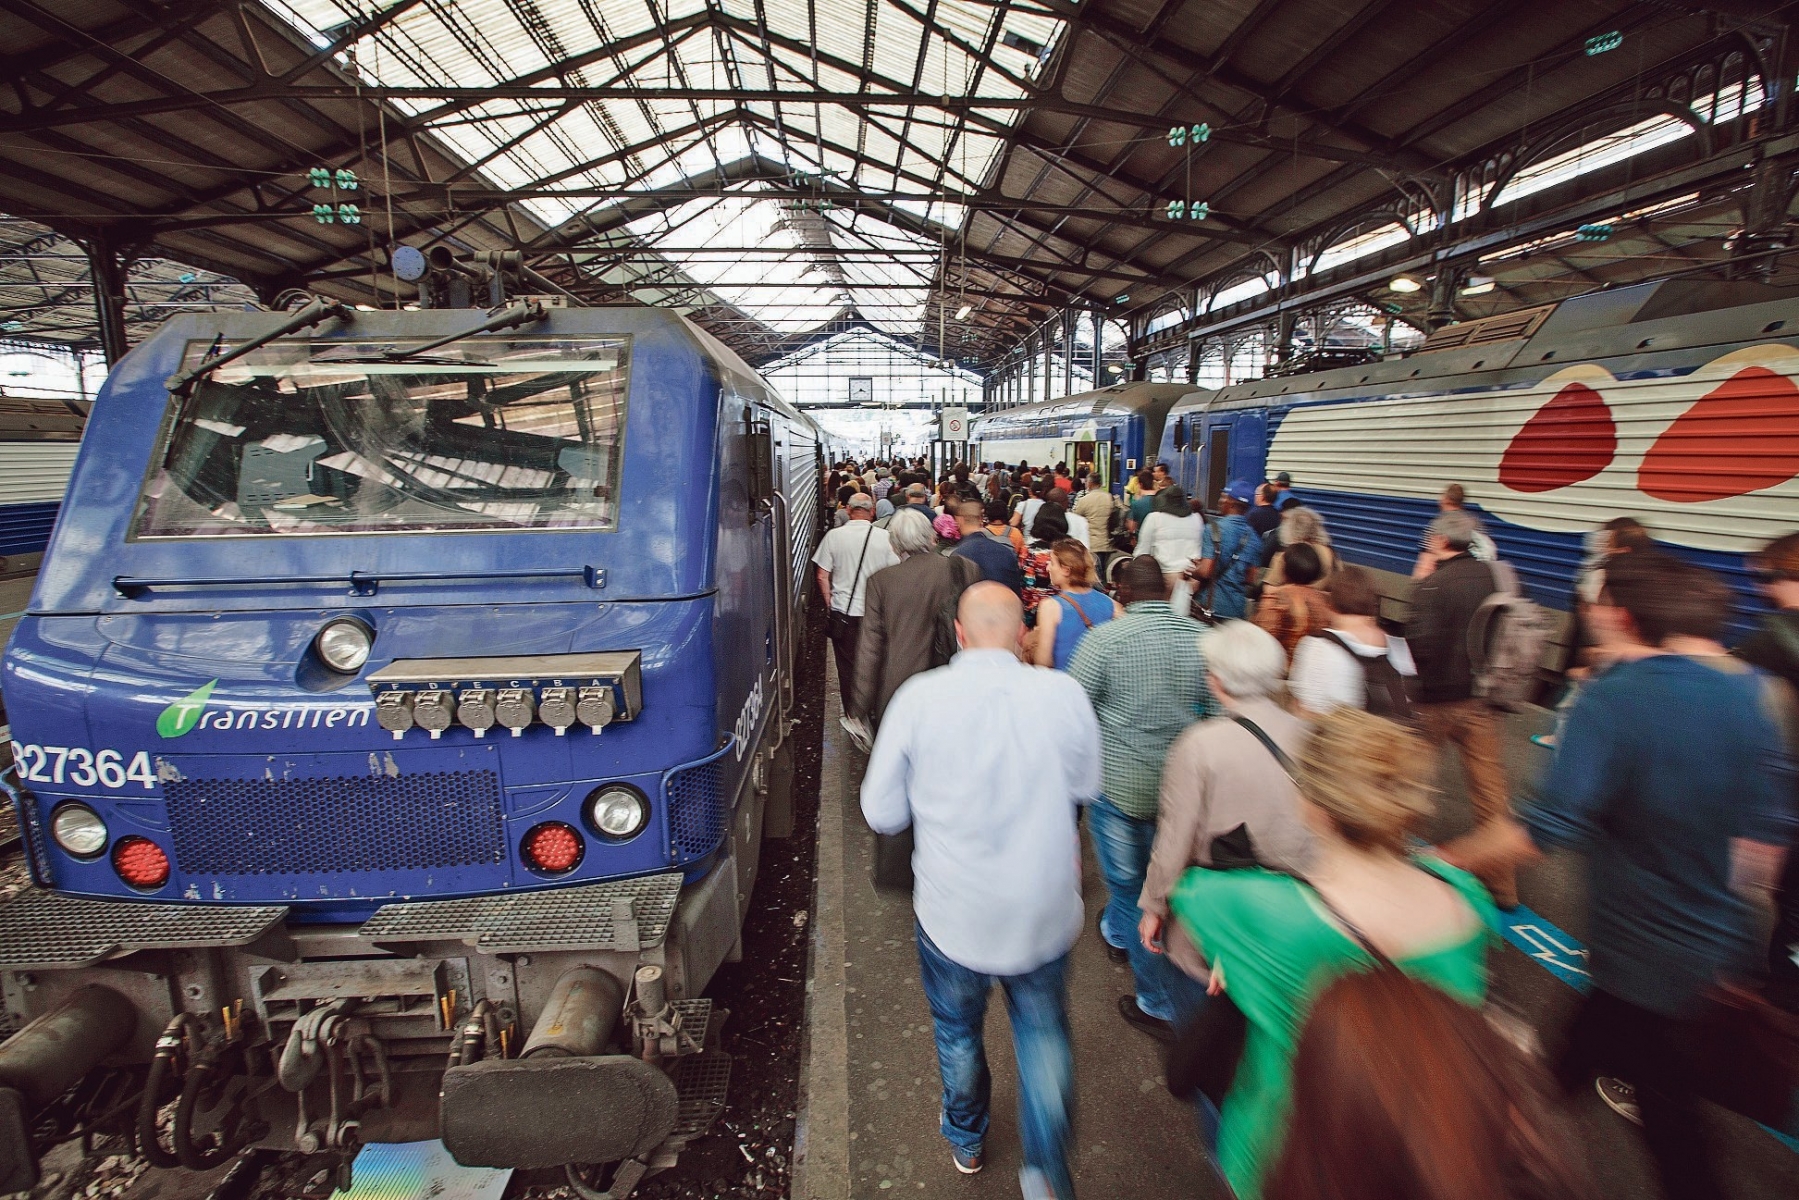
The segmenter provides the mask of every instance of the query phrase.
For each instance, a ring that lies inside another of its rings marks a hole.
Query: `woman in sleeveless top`
[[[1030,529],[1030,541],[1019,549],[1020,565],[1024,578],[1023,600],[1027,625],[1034,627],[1041,601],[1056,593],[1049,574],[1049,565],[1052,547],[1058,541],[1069,537],[1069,531],[1064,512],[1060,506],[1046,503],[1039,507]]]
[[[1037,665],[1065,671],[1081,639],[1089,629],[1122,614],[1123,610],[1111,597],[1094,589],[1096,570],[1092,554],[1083,544],[1073,538],[1063,538],[1052,545],[1047,563],[1050,580],[1056,590],[1039,604],[1032,661]]]
[[[1318,840],[1304,880],[1258,867],[1234,870],[1189,869],[1169,900],[1174,916],[1211,968],[1212,988],[1231,997],[1246,1018],[1247,1033],[1218,1127],[1217,1162],[1239,1200],[1261,1200],[1262,1179],[1284,1146],[1291,1110],[1293,1055],[1312,1002],[1336,976],[1375,965],[1370,946],[1403,972],[1474,1008],[1483,1002],[1487,988],[1487,956],[1499,928],[1497,910],[1478,880],[1426,853],[1413,853],[1409,840],[1435,813],[1429,750],[1422,738],[1395,723],[1341,706],[1319,719],[1294,768],[1302,816]]]

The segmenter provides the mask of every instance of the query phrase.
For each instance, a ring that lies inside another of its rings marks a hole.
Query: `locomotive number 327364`
[[[13,749],[21,782],[59,784],[117,789],[139,782],[145,790],[153,790],[157,783],[146,751],[138,751],[127,764],[121,752],[109,748],[95,752],[83,747],[42,746],[14,742]]]

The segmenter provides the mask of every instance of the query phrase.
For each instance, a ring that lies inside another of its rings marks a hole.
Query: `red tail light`
[[[155,841],[139,836],[127,836],[118,840],[114,847],[112,859],[115,870],[122,880],[132,887],[148,890],[160,888],[168,881],[170,874],[170,863],[166,853]]]
[[[533,827],[526,834],[521,844],[521,853],[527,865],[536,870],[549,874],[559,874],[569,871],[579,864],[584,854],[584,842],[577,830],[567,824],[559,822],[547,822]]]

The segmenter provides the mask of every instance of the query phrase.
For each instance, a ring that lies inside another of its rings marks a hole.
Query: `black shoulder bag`
[[[827,616],[827,633],[831,638],[841,637],[847,632],[848,622],[852,619],[846,610],[841,612],[833,607]],[[859,584],[874,526],[872,522],[865,536],[865,540],[845,605],[853,605],[855,590]]]
[[[1226,992],[1211,996],[1196,1016],[1177,1030],[1165,1059],[1165,1077],[1169,1091],[1178,1098],[1189,1099],[1197,1090],[1215,1105],[1221,1105],[1233,1082],[1247,1035],[1247,1019]],[[1211,856],[1214,870],[1236,870],[1259,866],[1246,825],[1241,825],[1212,839]],[[1247,718],[1234,714],[1231,719],[1257,739],[1291,778],[1295,774],[1290,759],[1264,730]]]

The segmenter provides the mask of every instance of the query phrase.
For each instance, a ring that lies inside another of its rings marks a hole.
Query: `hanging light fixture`
[[[965,303],[956,312],[954,318],[959,321],[964,320],[969,316],[972,310],[972,306]]]
[[[1490,276],[1472,275],[1460,290],[1460,295],[1467,297],[1482,295],[1492,292],[1496,287],[1496,280]]]
[[[1391,279],[1388,285],[1390,291],[1406,294],[1415,293],[1423,289],[1423,283],[1418,278],[1404,273]]]

